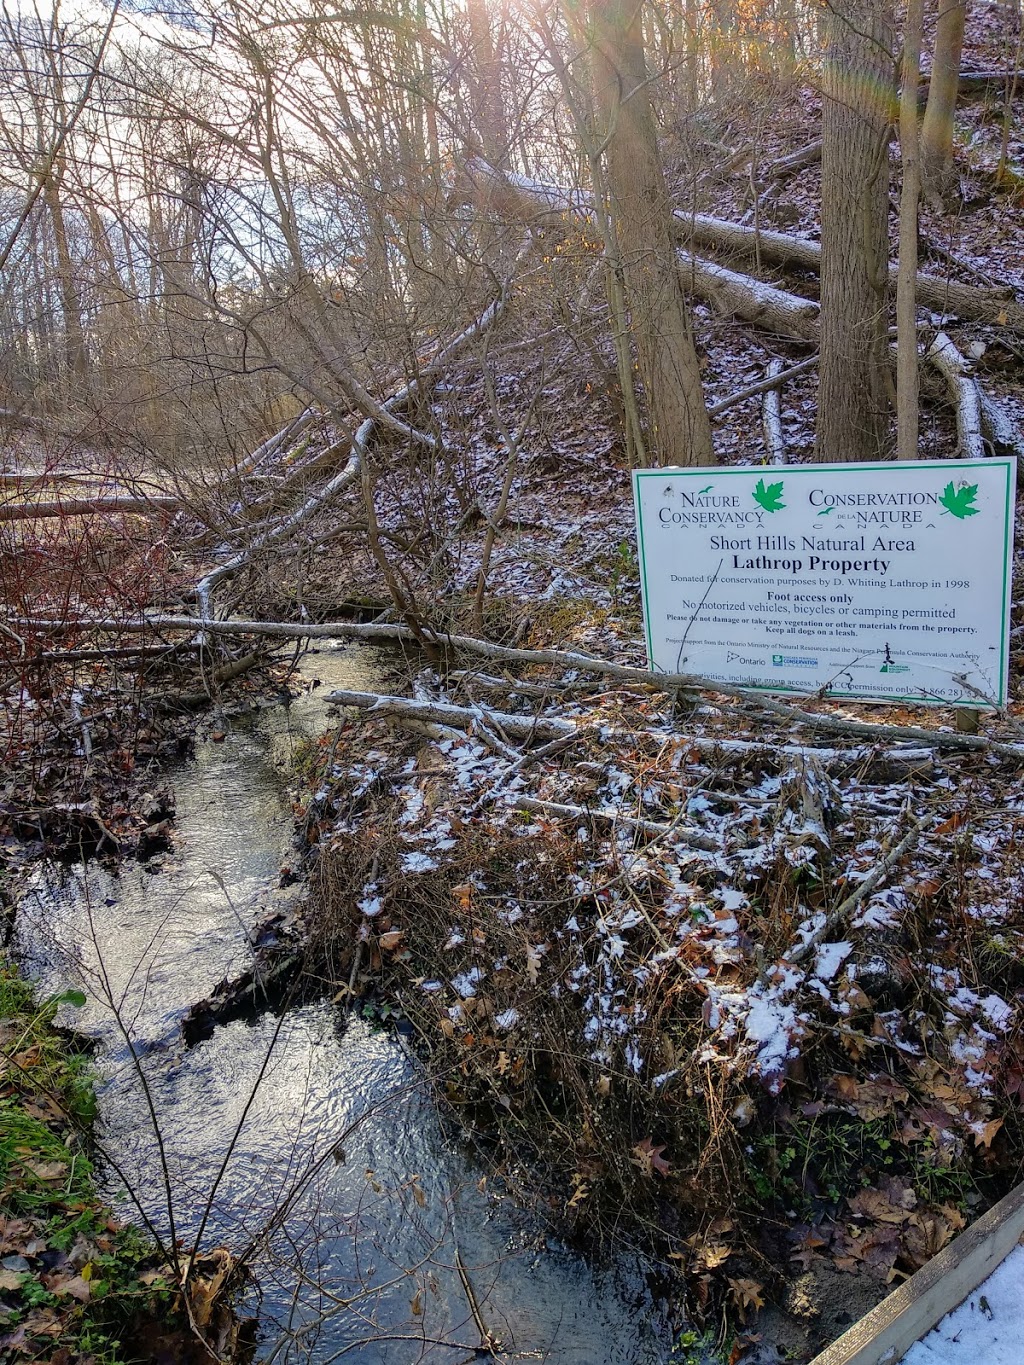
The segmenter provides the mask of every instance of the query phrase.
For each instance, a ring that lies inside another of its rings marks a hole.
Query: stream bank
[[[228,1246],[250,1261],[254,1279],[241,1308],[259,1314],[260,1358],[282,1360],[429,1361],[450,1365],[483,1348],[482,1329],[503,1342],[498,1359],[539,1352],[566,1365],[645,1365],[668,1358],[672,1335],[651,1297],[642,1265],[624,1252],[600,1269],[548,1238],[543,1220],[499,1193],[510,1183],[481,1168],[447,1133],[423,1074],[397,1039],[321,999],[279,1014],[231,1022],[191,1049],[182,1044],[179,1025],[190,1004],[249,963],[252,933],[271,909],[294,913],[302,890],[277,886],[291,854],[294,811],[288,785],[293,757],[324,725],[323,695],[333,686],[375,685],[387,664],[349,647],[306,657],[302,676],[324,684],[292,701],[232,719],[223,740],[199,739],[194,757],[169,773],[177,811],[172,849],[140,863],[39,868],[19,908],[16,940],[23,960],[47,991],[75,980],[88,997],[74,1024],[96,1038],[100,1137],[146,1214],[166,1236]],[[118,1183],[107,1170],[106,1192],[118,1198]]]

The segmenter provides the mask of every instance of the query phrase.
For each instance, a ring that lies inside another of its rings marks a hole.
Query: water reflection
[[[546,1242],[540,1225],[508,1199],[493,1199],[481,1172],[447,1139],[419,1069],[395,1039],[357,1020],[346,1024],[326,1002],[225,1027],[189,1052],[182,1049],[177,1023],[190,1004],[248,963],[247,933],[266,915],[291,833],[291,810],[281,756],[325,724],[321,694],[337,686],[373,687],[382,667],[370,652],[348,648],[307,656],[302,671],[324,681],[321,690],[233,725],[223,744],[200,744],[196,757],[172,775],[178,810],[175,851],[158,867],[130,863],[114,874],[93,866],[40,877],[18,920],[22,951],[49,988],[58,989],[77,976],[90,999],[74,1023],[99,1038],[101,1141],[156,1228],[189,1241],[202,1229],[202,1245],[254,1246],[264,1360],[451,1365],[474,1358],[486,1331],[502,1342],[498,1359],[558,1361],[563,1365],[645,1365],[668,1358],[667,1338],[638,1266],[625,1258],[599,1271],[566,1250]],[[162,1140],[154,1141],[153,1112]]]

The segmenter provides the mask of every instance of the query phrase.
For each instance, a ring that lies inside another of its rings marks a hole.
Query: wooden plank
[[[809,1365],[893,1365],[927,1332],[972,1293],[996,1268],[1024,1235],[1024,1184],[1019,1185],[991,1209],[813,1360]]]

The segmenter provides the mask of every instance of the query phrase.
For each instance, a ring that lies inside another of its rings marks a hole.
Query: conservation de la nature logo
[[[978,509],[972,505],[977,497],[978,485],[967,485],[962,483],[958,490],[954,488],[954,484],[951,480],[944,489],[939,501],[940,505],[958,519],[962,520],[978,513]]]
[[[959,521],[978,514],[979,509],[973,505],[977,498],[978,484],[968,485],[962,482],[958,489],[951,480],[945,487],[937,502]],[[784,492],[784,481],[766,484],[760,477],[752,492],[753,499],[765,511],[771,513],[784,510],[787,505],[783,500]],[[830,514],[834,507],[830,506],[818,512],[818,516]]]

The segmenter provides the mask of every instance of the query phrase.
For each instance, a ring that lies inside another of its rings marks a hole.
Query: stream
[[[560,1365],[644,1365],[669,1359],[672,1339],[638,1262],[626,1253],[598,1268],[548,1236],[538,1215],[490,1192],[485,1172],[445,1130],[421,1068],[395,1037],[325,1001],[218,1027],[211,1038],[188,1050],[181,1044],[180,1021],[190,1005],[251,962],[248,933],[291,894],[277,890],[282,863],[293,860],[290,762],[296,745],[328,724],[322,696],[333,687],[374,688],[387,662],[370,650],[341,645],[304,657],[299,676],[323,684],[293,701],[232,718],[224,742],[197,741],[195,756],[159,779],[173,787],[177,810],[173,851],[145,862],[41,870],[18,915],[19,955],[47,992],[77,985],[88,995],[84,1009],[69,1011],[64,1021],[95,1038],[100,1141],[105,1155],[105,1192],[129,1218],[139,1218],[124,1194],[125,1181],[162,1235],[192,1240],[201,1227],[204,1250],[222,1243],[236,1251],[256,1238],[255,1281],[240,1309],[259,1318],[259,1360],[448,1365],[483,1357],[479,1317],[503,1348],[497,1359],[550,1361]]]

